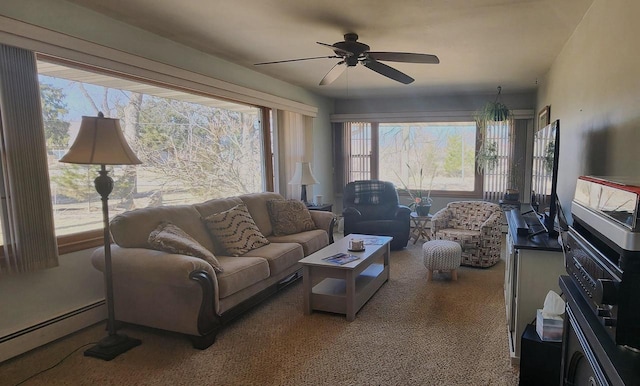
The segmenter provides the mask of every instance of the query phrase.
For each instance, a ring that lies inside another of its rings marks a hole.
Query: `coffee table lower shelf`
[[[347,297],[346,279],[326,278],[312,288],[311,299],[311,309],[316,310],[343,314],[347,314],[347,305],[349,301]],[[358,312],[360,309],[387,280],[389,276],[388,268],[381,264],[372,264],[357,276],[355,283],[354,312]]]

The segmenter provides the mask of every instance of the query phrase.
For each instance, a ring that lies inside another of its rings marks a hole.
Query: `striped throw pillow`
[[[210,215],[203,219],[206,226],[210,233],[226,250],[231,256],[240,256],[252,250],[263,246],[270,243],[260,231],[250,214],[245,204],[239,204],[228,210]]]

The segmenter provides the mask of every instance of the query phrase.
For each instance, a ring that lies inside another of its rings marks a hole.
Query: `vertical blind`
[[[347,128],[348,140],[350,143],[350,152],[348,158],[350,161],[348,179],[345,183],[358,180],[367,180],[372,178],[371,168],[372,160],[372,127],[370,123],[356,122],[346,124]]]
[[[485,144],[495,144],[496,154],[497,159],[493,167],[485,168],[484,172],[483,191],[483,199],[492,201],[496,201],[503,198],[504,193],[508,188],[515,187],[514,175],[512,130],[514,124],[509,120],[501,122],[489,122],[485,128],[484,132],[485,136],[484,140]]]
[[[0,44],[0,113],[1,117],[0,150],[2,182],[0,186],[2,221],[4,237],[4,260],[0,267],[2,273],[28,272],[58,266],[57,244],[53,220],[46,149],[35,54],[30,51]]]

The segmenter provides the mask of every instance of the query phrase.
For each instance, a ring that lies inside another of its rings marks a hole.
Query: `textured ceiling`
[[[75,3],[87,7],[125,22],[248,68],[331,97],[436,95],[457,92],[494,92],[499,84],[505,93],[533,91],[536,87],[536,80],[543,76],[594,0],[268,0],[235,0],[231,1],[193,0],[70,0]],[[360,41],[369,45],[372,51],[398,51],[435,54],[440,58],[441,64],[386,63],[416,79],[414,83],[403,85],[380,75],[362,66],[351,67],[329,86],[318,86],[319,82],[339,59],[319,59],[299,62],[254,66],[258,62],[331,55],[333,51],[315,42],[332,44],[343,40],[343,33],[357,32]]]

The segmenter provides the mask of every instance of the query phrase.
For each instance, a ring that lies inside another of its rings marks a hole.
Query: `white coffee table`
[[[389,278],[389,262],[391,237],[351,234],[320,250],[300,260],[303,270],[304,304],[304,313],[308,315],[314,310],[345,314],[348,321],[353,321],[357,312]],[[346,252],[360,257],[356,260],[340,266],[323,259],[341,252]],[[365,240],[365,250],[360,252],[351,252],[347,251],[349,240],[356,238]]]

